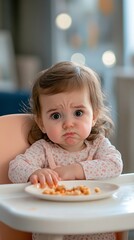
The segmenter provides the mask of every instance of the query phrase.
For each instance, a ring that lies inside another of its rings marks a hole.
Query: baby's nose
[[[63,125],[64,130],[65,129],[72,128],[74,126],[73,119],[72,118],[68,118],[64,120]]]

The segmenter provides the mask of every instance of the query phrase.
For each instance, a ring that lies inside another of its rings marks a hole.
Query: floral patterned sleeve
[[[102,179],[114,177],[119,176],[121,173],[123,168],[123,164],[120,152],[112,145],[108,139],[103,137],[99,143],[98,146],[95,146],[96,149],[93,150],[94,153],[91,158],[89,155],[89,161],[88,159],[79,163],[82,165],[85,175],[86,179]]]
[[[14,183],[23,183],[27,182],[31,174],[38,169],[40,169],[46,165],[48,163],[45,163],[45,150],[43,144],[44,146],[44,140],[39,140],[29,147],[24,154],[21,154],[19,155],[9,163],[9,167],[8,176],[10,180]]]

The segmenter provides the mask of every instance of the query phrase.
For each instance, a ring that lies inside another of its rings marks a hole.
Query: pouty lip
[[[65,136],[71,136],[75,134],[75,132],[68,132],[63,135]]]

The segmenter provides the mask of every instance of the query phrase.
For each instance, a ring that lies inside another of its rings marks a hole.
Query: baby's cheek
[[[82,131],[81,132],[84,138],[87,138],[89,135],[91,131],[91,126],[88,124],[83,125],[83,128],[81,129]]]
[[[51,128],[47,133],[48,136],[51,141],[56,142],[57,142],[57,141],[59,137],[59,133],[56,127],[55,128]]]

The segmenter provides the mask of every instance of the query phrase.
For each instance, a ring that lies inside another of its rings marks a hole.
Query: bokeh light
[[[64,30],[68,29],[71,25],[72,24],[72,20],[71,16],[65,13],[62,13],[58,15],[55,20],[57,27],[63,30]]]
[[[105,51],[102,56],[102,61],[104,65],[108,67],[113,67],[111,66],[115,65],[116,61],[116,58],[114,52],[110,51]]]
[[[80,53],[74,53],[71,57],[71,61],[74,62],[84,65],[86,60],[84,55]]]

